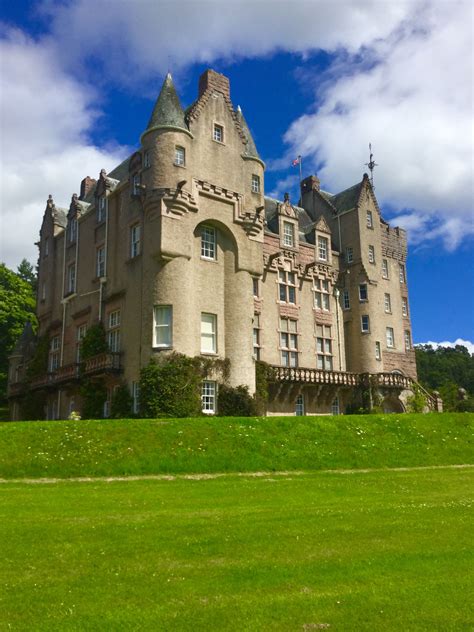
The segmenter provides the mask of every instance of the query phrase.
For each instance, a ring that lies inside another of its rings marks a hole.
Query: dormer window
[[[283,245],[286,247],[294,247],[295,243],[295,237],[294,224],[290,222],[283,221]]]
[[[260,193],[260,178],[258,175],[254,174],[252,176],[251,185],[251,189],[253,193]]]
[[[105,221],[106,217],[106,209],[107,201],[105,196],[102,196],[98,198],[98,202],[97,219],[98,223]]]
[[[214,124],[213,133],[213,140],[222,143],[224,142],[224,130],[223,126],[216,124]]]
[[[175,160],[174,164],[177,166],[181,166],[184,167],[185,165],[185,150],[184,148],[180,146],[176,146],[175,149]]]
[[[323,261],[327,261],[328,259],[328,239],[324,237],[320,236],[318,236],[318,254],[319,260]]]

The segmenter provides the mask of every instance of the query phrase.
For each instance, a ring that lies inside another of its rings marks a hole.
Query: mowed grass
[[[472,497],[474,470],[467,468],[341,473],[319,472],[258,477],[229,475],[207,480],[184,479],[40,484],[9,482],[0,485],[0,629],[29,631],[128,630],[282,631],[327,629],[337,631],[472,631],[474,623],[472,607]]]
[[[0,424],[0,478],[96,476],[112,476],[138,474],[271,471],[421,466],[471,463],[474,414],[465,413],[343,416],[333,417],[206,418],[172,420],[105,420],[99,421],[17,422]]]

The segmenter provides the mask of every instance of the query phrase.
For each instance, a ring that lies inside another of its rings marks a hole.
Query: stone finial
[[[288,192],[285,192],[284,195],[284,201],[285,203],[289,203],[290,201],[290,196]]]
[[[218,73],[212,69],[208,69],[199,77],[199,98],[207,90],[217,91],[223,93],[226,97],[230,98],[230,84],[229,80],[225,75]]]
[[[53,199],[52,194],[49,194],[47,202],[47,207],[51,209],[54,208],[54,203]]]

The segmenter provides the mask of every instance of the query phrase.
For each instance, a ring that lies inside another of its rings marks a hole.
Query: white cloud
[[[447,341],[441,342],[434,342],[430,341],[423,343],[419,343],[414,346],[431,345],[435,350],[439,347],[448,347],[453,348],[458,345],[466,347],[470,354],[474,354],[474,343],[470,341],[459,338],[452,342]]]
[[[473,209],[472,72],[472,3],[454,1],[431,4],[412,21],[404,23],[390,38],[376,43],[361,58],[345,59],[345,64],[336,66],[338,71],[344,69],[343,75],[326,77],[322,102],[315,114],[306,114],[293,123],[285,136],[290,148],[288,154],[300,153],[325,166],[318,173],[325,187],[337,191],[359,181],[368,157],[368,142],[372,141],[378,166],[375,171],[375,183],[379,200],[390,205],[395,212],[394,222],[410,230],[410,237],[415,243],[429,239],[441,239],[448,250],[453,250],[467,235],[474,235]]]
[[[78,192],[81,178],[87,175],[97,177],[102,167],[109,170],[123,158],[123,150],[119,148],[109,150],[96,147],[88,140],[87,133],[96,120],[97,112],[90,108],[95,94],[64,73],[59,66],[55,50],[43,44],[35,43],[17,31],[6,31],[0,43],[2,108],[1,113],[2,130],[0,160],[0,201],[2,212],[0,259],[14,268],[25,257],[35,264],[38,253],[33,243],[37,240],[47,196],[51,193],[58,206],[68,206],[73,192]]]

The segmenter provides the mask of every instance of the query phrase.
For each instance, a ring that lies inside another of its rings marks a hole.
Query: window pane
[[[292,286],[288,286],[288,302],[291,303],[295,303],[296,301],[296,292],[294,287]]]
[[[216,353],[216,315],[212,314],[202,313],[201,316],[201,351],[205,353]]]

